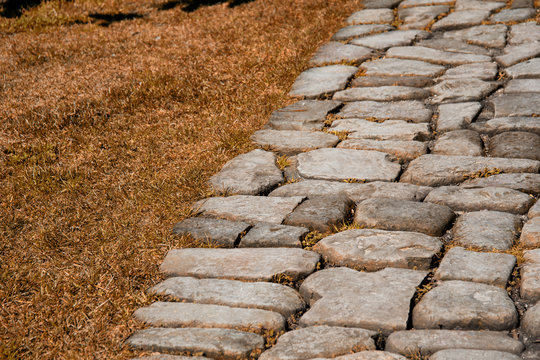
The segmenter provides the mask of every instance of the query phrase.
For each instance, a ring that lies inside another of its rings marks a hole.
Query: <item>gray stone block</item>
[[[495,48],[501,48],[505,46],[506,42],[506,35],[507,29],[506,25],[500,24],[495,25],[482,25],[460,30],[448,31],[443,34],[443,37],[456,40],[460,40],[471,44]]]
[[[429,33],[419,30],[398,30],[377,34],[371,35],[360,38],[356,38],[350,41],[351,44],[356,45],[363,46],[377,50],[383,50],[391,47],[409,45],[415,40],[427,38]]]
[[[310,66],[322,66],[330,64],[337,64],[341,63],[354,64],[358,64],[372,57],[374,52],[370,49],[365,47],[345,44],[336,41],[332,41],[327,43],[319,48],[309,62]]]
[[[373,150],[387,153],[393,156],[401,163],[412,160],[426,153],[427,153],[427,144],[419,141],[394,141],[390,140],[384,141],[364,139],[349,139],[347,140],[341,141],[337,148],[343,148],[361,150]]]
[[[521,274],[520,295],[523,300],[527,302],[534,303],[540,301],[540,249],[533,250],[524,251],[524,262],[521,267]]]
[[[522,324],[522,330],[528,338],[529,341],[537,342],[540,341],[540,302],[527,310],[523,317]]]
[[[504,117],[502,118],[497,118],[484,122],[473,123],[470,127],[474,130],[483,133],[485,133],[492,136],[493,135],[509,131],[518,131],[533,132],[540,135],[540,122],[537,117]]]
[[[498,68],[496,63],[490,62],[480,62],[478,63],[466,64],[455,67],[449,68],[445,73],[440,79],[443,80],[469,79],[473,78],[483,80],[495,80],[497,76],[498,72]]]
[[[347,26],[339,30],[332,36],[331,40],[337,41],[348,40],[352,38],[360,37],[368,35],[375,33],[387,31],[395,29],[394,27],[389,25],[383,24],[369,24],[367,25],[353,25]]]
[[[274,111],[271,115],[266,127],[269,128],[279,130],[319,130],[323,128],[328,113],[339,107],[342,103],[334,101],[304,100],[295,103],[284,108]]]
[[[393,22],[394,18],[394,12],[390,9],[383,9],[368,9],[359,11],[354,13],[346,20],[347,24],[366,24],[389,23]]]
[[[307,228],[301,227],[283,225],[258,223],[240,240],[239,246],[240,248],[247,247],[298,247],[298,248],[302,247],[301,241],[309,231]]]
[[[424,61],[437,64],[450,65],[459,65],[471,63],[479,63],[492,61],[490,56],[473,54],[461,53],[446,51],[420,46],[400,46],[398,47],[393,47],[387,51],[386,56],[390,58],[397,58]]]
[[[289,95],[294,97],[317,98],[344,89],[347,83],[354,75],[357,72],[358,68],[353,66],[339,65],[331,65],[328,66],[312,68],[305,71],[300,74],[293,85]]]
[[[306,151],[322,148],[334,147],[339,141],[338,137],[332,134],[320,131],[307,131],[285,130],[259,130],[254,133],[251,139],[254,143],[263,148],[282,154],[290,156]]]
[[[410,75],[404,76],[399,75],[389,76],[365,76],[365,74],[362,74],[351,81],[351,87],[365,87],[388,86],[398,86],[419,87],[423,87],[433,85],[434,81],[431,77]]]
[[[530,248],[540,248],[540,217],[533,217],[524,224],[521,234],[520,239],[520,244],[525,247]]]
[[[499,174],[486,177],[477,178],[468,180],[461,184],[460,186],[467,187],[504,187],[535,195],[535,196],[540,195],[540,174],[535,174],[525,173],[521,174],[517,173],[518,174]]]
[[[227,247],[234,247],[236,242],[244,231],[246,231],[250,226],[248,223],[242,222],[223,220],[219,219],[205,218],[197,217],[199,218],[188,218],[176,224],[173,229],[173,233],[180,235],[188,235],[196,239],[205,240],[215,244]]]
[[[535,9],[529,8],[519,8],[517,9],[505,9],[497,13],[492,15],[490,19],[491,21],[496,23],[513,22],[521,21],[533,17],[536,13]]]
[[[360,69],[364,71],[366,76],[411,76],[434,77],[441,75],[446,69],[442,66],[428,63],[423,61],[402,59],[385,58],[371,61],[365,63],[360,66]]]
[[[491,51],[482,46],[472,45],[460,40],[439,38],[429,38],[431,39],[422,40],[416,43],[417,45],[430,48],[452,52],[461,53],[483,55],[490,55]]]
[[[540,41],[540,25],[534,22],[527,22],[519,24],[512,25],[509,34],[509,44],[516,45],[518,44],[531,43],[535,41]]]
[[[351,118],[347,119],[337,120],[332,123],[331,130],[338,131],[345,131],[350,132],[347,139],[391,140],[400,141],[427,140],[430,136],[429,123],[411,123],[401,120],[387,120],[381,123],[360,119]]]
[[[421,101],[411,100],[409,101],[400,101],[388,103],[384,103],[373,101],[359,101],[346,103],[345,105],[337,115],[344,118],[367,118],[381,120],[405,120],[417,123],[430,122],[432,113]]]
[[[388,101],[411,100],[423,99],[429,96],[429,91],[425,89],[420,89],[415,87],[395,86],[382,86],[378,87],[355,87],[334,93],[333,100],[343,101],[345,102],[366,100],[379,101]]]
[[[495,118],[503,117],[510,116],[508,117],[525,116],[536,116],[540,114],[540,96],[536,93],[523,93],[519,94],[506,94],[493,98],[491,101],[495,109]]]
[[[481,100],[495,90],[498,86],[496,83],[483,81],[479,79],[471,78],[467,79],[462,79],[444,80],[430,89],[433,97],[430,101],[432,103],[455,102],[464,102],[477,100]]]
[[[517,64],[505,69],[505,73],[510,77],[515,79],[528,78],[540,78],[540,58],[537,58],[529,60]]]
[[[481,350],[450,349],[448,350],[443,350],[436,353],[431,356],[429,360],[521,360],[521,357],[517,356],[517,355],[499,351]]]
[[[504,89],[504,93],[540,93],[540,79],[514,79],[509,81],[506,85]]]
[[[464,103],[442,104],[438,106],[438,116],[436,122],[436,128],[437,132],[457,130],[465,128],[477,115],[482,107],[481,103],[475,102],[466,102]]]
[[[470,130],[453,130],[445,133],[436,140],[432,150],[432,154],[450,155],[483,156],[483,142],[477,132]]]
[[[536,160],[540,160],[540,135],[526,132],[506,132],[496,135],[490,139],[488,148],[490,156],[496,157],[515,158],[523,158]]]
[[[449,15],[443,18],[432,25],[431,29],[435,31],[440,30],[447,30],[468,27],[481,24],[483,20],[489,17],[491,11],[487,10],[465,10],[459,11],[459,10],[449,14]]]
[[[540,53],[540,41],[536,41],[536,42],[513,46],[509,46],[505,47],[504,51],[505,55],[495,57],[496,60],[504,66],[510,66],[518,63],[525,60],[538,56]]]

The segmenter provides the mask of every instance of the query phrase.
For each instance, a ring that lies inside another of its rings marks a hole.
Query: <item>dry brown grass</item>
[[[310,55],[340,27],[344,18],[361,7],[359,1],[298,0],[294,1],[258,0],[231,8],[224,4],[208,5],[188,14],[179,6],[163,11],[158,9],[164,0],[78,0],[46,2],[15,19],[0,19],[0,271],[0,359],[32,358],[47,359],[124,359],[136,355],[121,344],[139,325],[130,318],[133,310],[152,301],[144,291],[160,279],[157,268],[169,248],[194,245],[187,240],[170,234],[171,227],[187,213],[191,203],[207,193],[206,181],[227,160],[251,148],[248,136],[265,123],[271,111],[289,103],[286,93],[298,73],[305,68]],[[88,16],[92,14],[139,14],[143,17],[110,23]]]

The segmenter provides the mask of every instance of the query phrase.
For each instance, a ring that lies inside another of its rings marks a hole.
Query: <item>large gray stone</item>
[[[401,120],[387,120],[381,123],[360,119],[351,118],[334,121],[331,127],[332,130],[339,131],[345,131],[350,132],[347,139],[361,139],[384,140],[412,141],[413,140],[427,140],[430,136],[429,123],[411,123]]]
[[[199,278],[213,278],[232,279],[252,281],[270,281],[276,276],[284,274],[295,280],[305,276],[313,272],[319,260],[319,254],[312,252],[294,248],[260,248],[226,249],[192,248],[190,249],[174,249],[169,251],[160,267],[160,271],[167,276],[191,276]]]
[[[513,22],[525,20],[532,17],[536,14],[536,10],[531,8],[519,8],[517,9],[505,9],[497,13],[492,15],[490,19],[491,21],[496,23]]]
[[[498,68],[496,63],[490,62],[480,62],[478,63],[466,64],[451,68],[449,68],[441,78],[441,80],[469,79],[473,78],[483,80],[495,80],[498,73]]]
[[[488,146],[490,155],[495,157],[516,158],[523,158],[536,160],[540,160],[540,135],[527,132],[506,132],[497,135],[491,138]]]
[[[500,48],[504,47],[506,42],[506,35],[507,29],[506,25],[500,24],[495,25],[482,25],[465,29],[445,32],[442,37],[459,40],[472,44],[489,47]]]
[[[328,113],[332,111],[341,105],[341,103],[336,101],[303,100],[278,110],[274,111],[271,115],[266,127],[279,130],[319,130],[323,128]]]
[[[401,0],[365,0],[364,2],[363,0],[364,9],[372,9],[389,8],[393,8],[400,3]]]
[[[294,330],[286,333],[279,338],[276,345],[263,353],[259,358],[262,360],[298,360],[311,359],[321,357],[328,357],[333,358],[340,355],[349,354],[353,352],[367,350],[375,350],[375,345],[372,337],[374,332],[362,329],[351,329],[342,327],[326,326],[317,326]]]
[[[464,187],[504,187],[535,195],[535,196],[540,195],[540,174],[535,174],[525,173],[521,174],[517,173],[518,174],[500,174],[468,180],[460,185]]]
[[[540,249],[533,250],[524,251],[524,262],[521,267],[521,274],[520,295],[522,299],[528,302],[533,303],[540,301]]]
[[[438,108],[438,116],[436,122],[436,128],[437,132],[457,130],[465,128],[477,115],[482,107],[481,103],[475,102],[467,102],[463,103],[440,104]]]
[[[505,117],[503,118],[497,118],[484,122],[473,123],[471,127],[473,130],[490,135],[493,135],[509,131],[520,131],[533,132],[540,135],[540,122],[537,117]]]
[[[441,75],[446,69],[442,66],[428,63],[423,61],[402,59],[395,59],[385,58],[363,63],[360,67],[361,70],[365,71],[364,75],[371,76],[414,76],[435,77]]]
[[[444,80],[431,88],[431,92],[434,96],[431,100],[432,103],[452,102],[463,102],[482,99],[488,95],[498,87],[497,83],[481,81],[480,79],[471,78],[467,79]]]
[[[395,86],[382,86],[380,87],[362,87],[360,88],[356,87],[337,92],[334,95],[332,99],[342,101],[358,101],[362,100],[383,101],[413,100],[418,99],[423,99],[429,96],[429,90],[421,89],[415,87]]]
[[[370,48],[378,50],[383,50],[395,46],[410,45],[414,40],[427,38],[429,33],[419,30],[397,30],[378,34],[370,35],[365,37],[352,39],[350,43],[354,45],[364,46]]]
[[[366,47],[343,44],[332,40],[331,42],[327,43],[319,48],[309,62],[310,66],[322,66],[330,64],[346,63],[349,64],[357,64],[372,57],[373,55],[373,51]]]
[[[496,10],[505,6],[504,2],[479,1],[471,0],[457,0],[455,4],[455,10],[461,11],[462,10],[485,10],[492,11]]]
[[[259,223],[249,230],[249,232],[243,237],[242,237],[238,246],[241,248],[246,247],[301,247],[301,241],[309,231],[307,228],[301,227],[283,225]]]
[[[540,248],[540,217],[534,217],[526,222],[523,227],[520,238],[520,244],[525,247],[530,248]]]
[[[370,24],[366,25],[353,25],[347,26],[343,28],[338,31],[332,36],[331,40],[338,41],[347,40],[353,38],[360,37],[380,32],[382,32],[395,29],[392,26],[384,24]]]
[[[505,287],[516,263],[516,259],[514,255],[499,253],[484,253],[472,251],[468,251],[461,247],[454,247],[449,250],[443,258],[433,277],[437,280],[455,280],[470,281],[503,287]]]
[[[361,150],[373,150],[387,153],[392,155],[401,163],[411,160],[427,153],[427,144],[419,141],[384,141],[364,139],[348,139],[348,140],[341,141],[337,148],[343,148]]]
[[[423,233],[434,236],[441,236],[444,232],[447,226],[454,218],[454,214],[447,206],[403,200],[374,198],[365,200],[358,205],[355,213],[354,222],[361,227],[398,231],[410,231]]]
[[[498,62],[507,67],[528,59],[538,56],[540,53],[540,41],[535,41],[537,42],[513,46],[508,46],[504,48],[505,55],[494,57]]]
[[[264,348],[264,340],[262,336],[256,334],[230,329],[177,328],[149,328],[151,329],[140,330],[127,339],[126,343],[132,347],[144,350],[159,351],[181,354],[186,353],[201,353],[206,356],[220,360],[250,359],[260,353]]]
[[[152,355],[135,358],[131,359],[134,360],[208,360],[209,358],[198,356],[190,357],[192,356],[181,356],[162,354],[154,354]]]
[[[504,90],[505,93],[540,93],[540,79],[513,79],[508,82],[505,87]]]
[[[419,87],[423,87],[433,85],[434,81],[431,77],[410,75],[404,76],[399,75],[387,76],[365,76],[364,74],[360,74],[360,75],[351,81],[351,87],[366,87],[389,86],[398,86]],[[388,60],[394,60],[393,58]]]
[[[467,188],[455,186],[444,186],[435,189],[428,194],[424,201],[448,206],[455,211],[471,211],[488,210],[508,212],[518,214],[525,214],[534,203],[534,199],[529,195],[513,189],[493,187],[479,188]]]
[[[219,172],[210,178],[209,183],[214,190],[219,193],[228,193],[250,195],[257,195],[269,191],[279,183],[283,181],[283,176],[276,164],[276,155],[272,153],[257,149],[245,154],[242,154],[227,162]]]
[[[332,266],[344,266],[360,270],[375,271],[383,269],[387,267],[429,270],[433,257],[441,250],[442,242],[437,238],[414,232],[359,229],[357,230],[349,230],[332,235],[323,239],[316,244],[313,249],[322,255],[326,262]]]
[[[439,351],[449,349],[492,350],[506,352],[515,354],[519,354],[523,351],[524,346],[520,341],[516,340],[502,332],[488,331],[439,330],[418,330],[414,331],[399,331],[392,334],[387,338],[385,350],[405,355],[415,354],[419,355],[428,356]]]
[[[495,211],[477,211],[463,214],[457,220],[453,230],[453,238],[455,243],[468,247],[473,247],[488,250],[496,249],[501,250],[506,250],[511,248],[516,238],[521,223],[518,217],[512,214]]]
[[[354,13],[346,20],[347,24],[364,24],[389,23],[393,22],[394,18],[394,12],[390,9],[366,9]]]
[[[540,27],[537,23],[533,22],[528,22],[519,24],[512,25],[509,34],[509,43],[513,45],[528,43],[531,43],[535,41],[540,41]]]
[[[331,359],[338,360],[406,360],[406,358],[401,356],[402,355],[381,351],[363,351],[347,355],[339,356]],[[312,359],[315,360],[323,360],[322,358]],[[329,360],[329,358],[326,359]]]
[[[180,235],[188,235],[196,239],[208,241],[219,246],[230,247],[234,247],[236,242],[244,231],[246,231],[250,226],[248,223],[235,221],[231,221],[219,219],[205,218],[198,217],[185,219],[174,226],[173,233]]]
[[[312,68],[305,71],[300,74],[293,85],[289,95],[295,97],[316,98],[344,89],[348,81],[357,72],[358,68],[353,66],[339,65],[332,65],[328,66]]]
[[[421,101],[412,100],[410,101],[400,101],[388,103],[384,103],[373,101],[364,101],[350,102],[345,105],[337,115],[346,118],[366,118],[380,120],[405,120],[417,123],[426,122],[430,122],[432,113]]]
[[[398,8],[405,8],[421,6],[427,6],[444,5],[455,2],[452,0],[405,0],[400,3]]]
[[[283,130],[259,130],[251,136],[252,141],[261,147],[283,154],[290,156],[306,151],[322,148],[334,147],[339,141],[338,137],[332,134],[320,131],[305,131]]]
[[[435,31],[440,30],[446,30],[459,28],[468,27],[481,24],[483,20],[489,17],[491,11],[487,10],[465,10],[459,11],[459,10],[449,14],[449,15],[443,18],[432,25],[431,29]]]
[[[213,304],[229,306],[241,308],[251,308],[267,310],[279,313],[286,317],[290,316],[299,311],[305,308],[304,302],[297,292],[293,289],[287,286],[273,283],[261,282],[246,282],[233,280],[217,279],[199,279],[191,277],[173,277],[165,280],[150,289],[150,292],[159,295],[171,297],[176,300],[206,304]]]
[[[450,349],[446,350],[439,351],[431,356],[429,360],[521,360],[521,357],[516,355],[500,351],[480,350],[451,349]]]
[[[540,302],[532,307],[528,309],[523,317],[522,324],[522,330],[529,339],[529,341],[533,341],[536,342],[540,341]]]
[[[433,186],[448,185],[461,182],[487,169],[498,169],[502,172],[507,173],[538,173],[540,166],[540,162],[532,160],[520,159],[491,158],[467,156],[448,156],[442,155],[426,154],[412,161],[404,173],[401,177],[401,181],[412,183],[419,185]]]
[[[445,133],[437,139],[431,152],[435,154],[450,155],[483,156],[483,143],[478,133],[471,130],[453,130]]]
[[[298,155],[298,163],[297,170],[302,177],[308,179],[333,180],[362,179],[362,180],[371,181],[381,180],[386,181],[393,181],[398,175],[401,169],[401,165],[388,161],[388,155],[381,152],[345,149],[319,149]]]
[[[515,79],[526,78],[540,78],[540,58],[536,58],[534,59],[528,60],[517,64],[505,69],[505,73],[510,77]]]
[[[451,39],[437,38],[432,38],[424,40],[415,43],[420,46],[452,52],[472,54],[483,55],[490,55],[490,50],[487,49],[481,46],[473,45],[467,43],[463,41]]]
[[[449,11],[449,6],[445,5],[441,5],[437,6],[424,6],[405,8],[398,8],[398,17],[402,22],[401,29],[423,29],[430,25],[430,23],[434,20],[440,15]]]
[[[495,109],[495,117],[504,117],[508,116],[512,117],[519,116],[536,116],[540,115],[540,96],[536,93],[523,93],[521,94],[504,94],[491,100]]]
[[[536,201],[535,205],[532,207],[530,209],[528,213],[528,217],[531,218],[540,216],[540,202],[538,201]]]
[[[393,47],[387,51],[386,56],[392,58],[398,58],[424,61],[437,64],[452,65],[460,65],[469,63],[486,62],[492,61],[490,56],[444,51],[427,47],[419,46],[401,46],[399,47]]]

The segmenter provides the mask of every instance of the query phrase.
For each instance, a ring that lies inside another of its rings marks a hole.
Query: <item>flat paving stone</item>
[[[274,346],[262,354],[258,359],[265,360],[299,360],[316,358],[321,357],[329,357],[333,358],[340,355],[350,354],[351,352],[367,350],[375,350],[375,344],[371,337],[375,334],[372,331],[331,326],[318,326],[316,327],[309,327],[288,332],[282,335]]]
[[[516,264],[516,259],[514,255],[499,253],[484,253],[466,250],[461,247],[454,247],[449,250],[443,258],[433,277],[437,280],[458,280],[467,281],[505,287],[509,279]]]
[[[179,328],[151,328],[138,331],[125,341],[132,347],[145,350],[156,351],[161,351],[171,353],[201,353],[206,356],[219,360],[222,359],[230,360],[239,359],[247,359],[261,352],[264,348],[264,340],[262,336],[256,334],[230,329]]]
[[[381,123],[360,119],[351,118],[338,120],[333,122],[331,129],[335,131],[349,131],[348,139],[361,139],[384,140],[398,140],[402,141],[421,140],[427,140],[430,136],[429,123],[411,123],[401,120],[387,120]]]
[[[196,239],[198,239],[210,241],[215,244],[227,247],[233,247],[243,232],[245,232],[251,225],[247,223],[238,221],[232,221],[217,219],[197,217],[185,219],[175,225],[172,232],[178,235],[188,235]]]
[[[331,40],[336,41],[348,40],[352,38],[360,37],[380,32],[388,31],[394,29],[394,27],[386,24],[369,24],[367,25],[353,25],[347,26],[339,30],[332,36]]]
[[[286,130],[260,130],[255,132],[251,138],[252,141],[259,146],[278,153],[290,156],[306,151],[322,148],[334,147],[339,141],[338,137],[332,134],[320,131],[308,131]]]
[[[388,86],[398,86],[419,87],[423,87],[433,85],[434,81],[431,77],[410,75],[404,76],[400,75],[390,76],[366,76],[362,75],[357,77],[351,81],[351,87],[365,87]],[[387,60],[393,60],[392,58]]]
[[[472,122],[472,121],[481,110],[482,106],[479,102],[466,102],[464,103],[456,103],[442,104],[438,106],[438,116],[436,120],[436,131],[439,132],[450,131],[462,129]]]
[[[504,7],[506,3],[502,2],[481,1],[467,0],[456,0],[455,7],[454,5],[455,10],[459,11],[464,10],[484,10],[493,11]]]
[[[403,8],[421,6],[426,6],[445,5],[449,5],[454,3],[454,1],[452,0],[404,0],[399,4],[398,8]]]
[[[502,118],[497,118],[484,122],[474,123],[470,126],[473,130],[493,136],[493,135],[509,131],[520,131],[533,132],[540,135],[540,122],[537,117],[504,117]]]
[[[490,156],[510,158],[524,158],[536,160],[540,160],[540,135],[526,132],[505,132],[492,137],[489,141],[488,147]]]
[[[421,101],[411,100],[409,101],[400,101],[388,103],[384,103],[373,101],[359,101],[346,103],[345,105],[337,115],[346,118],[370,118],[382,120],[405,120],[417,123],[426,122],[430,122],[432,113]]]
[[[451,39],[464,41],[470,44],[483,46],[493,48],[501,48],[505,46],[507,29],[506,25],[500,24],[494,25],[482,25],[460,30],[448,31],[443,34],[443,37]]]
[[[490,50],[482,46],[472,45],[460,40],[439,38],[429,38],[431,39],[422,40],[417,42],[416,45],[451,52],[462,53],[482,55],[490,55]]]
[[[498,68],[496,63],[490,62],[477,62],[479,63],[466,64],[455,67],[448,69],[445,73],[441,78],[441,80],[471,79],[472,78],[483,80],[495,80],[498,73]]]
[[[340,360],[406,360],[406,358],[401,356],[402,355],[381,351],[363,351],[347,355],[339,356],[331,359]],[[322,360],[322,358],[312,359],[315,360]]]
[[[388,24],[394,21],[394,12],[390,9],[365,9],[354,13],[346,20],[347,24],[382,24],[386,23]]]
[[[536,42],[519,45],[511,46],[507,46],[504,50],[505,54],[500,56],[495,57],[495,60],[504,66],[510,66],[531,58],[538,56],[540,53],[540,41],[536,41]]]
[[[523,351],[524,346],[520,341],[516,340],[502,332],[492,331],[474,331],[452,330],[417,330],[415,331],[401,331],[395,332],[389,336],[386,342],[385,350],[405,355],[416,354],[427,356],[431,355],[439,351],[448,349],[487,350],[501,351],[518,355]]]
[[[389,140],[385,141],[362,139],[350,139],[340,142],[338,148],[354,149],[359,150],[373,150],[387,153],[393,156],[401,163],[409,161],[422,155],[427,153],[427,144],[419,141],[393,141]]]
[[[281,172],[276,164],[276,155],[270,152],[257,149],[248,153],[242,154],[227,162],[219,172],[210,178],[209,183],[216,193],[228,193],[250,195],[257,195],[261,193],[267,192],[284,180]]]
[[[290,225],[307,227],[310,231],[318,231],[322,233],[329,232],[345,222],[350,215],[354,207],[354,202],[345,194],[338,194],[340,195],[310,197],[301,204],[290,214],[286,218],[284,223]]]
[[[325,44],[319,48],[309,62],[310,66],[322,66],[330,64],[347,63],[352,63],[357,64],[372,57],[374,52],[370,49],[365,47],[345,44],[336,41],[332,41]]]
[[[488,158],[483,157],[465,156],[453,156],[430,154],[426,154],[412,161],[401,177],[400,181],[419,185],[434,186],[449,185],[462,182],[468,178],[487,169],[498,169],[502,172],[507,173],[538,173],[540,166],[540,162],[532,160],[524,159]]]
[[[504,70],[506,74],[510,77],[515,79],[526,78],[540,78],[540,58],[536,58],[534,59],[528,60],[509,67]]]
[[[389,155],[374,151],[369,151],[345,149],[318,149],[298,155],[298,164],[297,169],[299,173],[303,178],[310,179],[329,180],[340,181],[350,179],[360,179],[368,181],[391,181],[395,180],[401,170],[401,166],[388,160]]]
[[[309,229],[302,227],[283,225],[259,223],[249,230],[249,232],[243,237],[241,239],[238,247],[242,248],[247,247],[298,247],[298,248],[302,247],[301,241],[309,231]]]
[[[357,72],[358,68],[353,66],[341,65],[329,65],[331,66],[318,67],[309,69],[303,72],[298,76],[289,93],[289,95],[295,97],[316,98],[344,89],[348,81]]]
[[[311,309],[300,318],[300,326],[307,326],[323,324],[328,325],[338,325],[348,327],[359,327],[381,332],[385,335],[397,330],[406,329],[411,300],[415,293],[417,287],[427,275],[427,271],[389,268],[373,273],[360,272],[347,268],[333,268],[318,272],[304,281],[300,290],[305,299],[311,303]]]
[[[524,251],[524,262],[521,267],[521,274],[520,295],[523,300],[527,302],[534,303],[540,301],[540,249],[533,250]]]
[[[513,302],[508,295],[505,289],[496,286],[457,280],[439,282],[437,286],[425,294],[413,310],[413,326],[417,329],[478,330],[488,330],[499,331],[510,330],[516,327],[518,323],[518,314]]]
[[[513,0],[511,4],[510,3],[510,8],[514,9],[515,8],[525,8],[529,7],[530,8],[534,7],[534,1],[528,0]]]
[[[298,293],[293,289],[287,286],[273,283],[261,282],[246,282],[234,280],[216,279],[199,279],[191,277],[173,277],[165,280],[151,288],[149,291],[154,294],[171,297],[177,300],[205,304],[212,304],[229,306],[241,308],[263,309],[275,312],[287,317],[305,308],[305,303]]]
[[[524,315],[522,321],[522,330],[529,339],[529,341],[533,341],[536,342],[540,341],[540,302],[527,310]]]
[[[447,132],[442,135],[436,140],[432,150],[432,154],[453,155],[478,156],[483,156],[483,144],[482,140],[477,132],[470,130],[462,129],[464,130],[456,130]]]
[[[354,223],[360,226],[368,228],[398,231],[409,231],[418,232],[433,236],[441,236],[444,232],[447,226],[454,218],[454,214],[449,207],[435,204],[402,200],[373,198],[365,200],[358,205],[355,212]]]
[[[540,96],[536,93],[523,93],[521,94],[504,94],[491,100],[495,109],[495,117],[504,117],[508,116],[512,117],[523,116],[535,116],[540,115]]]
[[[520,8],[518,9],[504,9],[497,13],[492,15],[490,19],[491,21],[496,23],[513,22],[521,21],[533,17],[536,13],[535,9],[529,8]]]
[[[438,21],[432,25],[431,29],[434,31],[441,30],[447,30],[468,27],[481,24],[483,20],[487,19],[490,14],[490,10],[465,10],[461,11],[456,11],[451,13],[447,16]]]
[[[390,58],[397,58],[414,60],[446,65],[460,65],[469,63],[484,62],[492,61],[490,56],[444,51],[428,47],[418,46],[397,46],[390,48],[385,55]]]
[[[160,267],[160,271],[167,276],[190,276],[198,278],[216,278],[252,281],[269,281],[277,275],[284,274],[290,276],[294,281],[313,272],[319,259],[319,255],[314,252],[293,248],[260,248],[226,249],[192,248],[190,249],[174,249],[169,251]]]
[[[440,15],[449,12],[449,6],[445,5],[440,5],[438,6],[423,6],[406,8],[402,8],[398,9],[398,17],[402,22],[401,29],[423,29],[427,27],[434,20]]]
[[[162,354],[154,354],[152,355],[135,358],[131,359],[134,360],[208,360],[209,358],[198,356],[194,357],[188,356],[181,356]]]
[[[499,86],[493,82],[486,82],[482,80],[474,78],[470,78],[468,79],[462,79],[444,80],[430,89],[433,97],[430,101],[431,103],[454,102],[464,102],[477,100],[481,100],[495,90]]]
[[[339,107],[342,103],[335,101],[303,100],[273,112],[266,126],[268,128],[279,130],[320,130],[324,127],[324,123],[328,114],[329,113]]]
[[[267,310],[257,309],[237,308],[228,306],[208,304],[200,304],[177,302],[156,302],[148,306],[137,309],[134,313],[134,317],[138,320],[156,327],[184,327],[207,328],[225,328],[241,330],[249,330],[253,332],[261,332],[265,330],[277,332],[284,330],[285,326],[285,319],[281,314]]]
[[[359,68],[364,71],[366,76],[414,76],[435,77],[440,75],[445,71],[445,67],[433,64],[423,61],[415,60],[399,59],[385,58],[363,63]]]
[[[359,270],[376,271],[389,267],[428,270],[435,255],[441,250],[442,242],[437,238],[414,232],[361,229],[354,229],[338,233],[325,238],[318,242],[313,249],[322,255],[326,262],[332,266],[345,266]]]
[[[505,93],[532,93],[530,92],[539,93],[540,91],[540,79],[513,79],[508,82],[505,87],[504,90]]]
[[[485,210],[465,213],[458,218],[453,229],[453,238],[456,243],[468,247],[480,248],[484,250],[490,250],[494,249],[501,250],[506,250],[511,248],[516,239],[521,222],[517,216],[510,214],[497,211],[489,211]]]
[[[540,217],[534,217],[526,222],[523,227],[520,238],[520,244],[525,247],[530,248],[540,248]]]
[[[518,174],[499,174],[486,177],[472,179],[468,180],[460,185],[464,187],[503,187],[512,189],[531,194],[536,196],[540,194],[540,174],[535,174],[525,173],[521,174],[517,173]]]
[[[535,217],[540,216],[540,202],[537,201],[533,207],[531,207],[528,213],[528,217],[531,218]]]
[[[540,26],[534,22],[528,22],[524,23],[518,24],[510,26],[509,39],[509,44],[516,45],[518,44],[531,43],[535,41],[540,41]]]
[[[528,195],[513,189],[493,187],[479,188],[467,188],[455,186],[444,186],[435,189],[428,194],[424,201],[448,206],[455,211],[472,211],[487,210],[507,212],[518,214],[525,214],[534,203],[534,199]]]
[[[399,4],[401,0],[364,0],[363,3],[365,9],[371,9],[388,8],[392,8]]]
[[[419,30],[396,30],[383,33],[366,36],[361,38],[357,38],[350,41],[350,44],[362,46],[378,50],[383,50],[395,46],[409,45],[416,40],[428,37],[429,33]]]
[[[334,95],[332,99],[346,102],[363,100],[382,101],[414,100],[427,98],[430,94],[428,90],[414,87],[398,86],[382,86],[378,87],[356,87],[337,92]]]
[[[481,350],[450,349],[448,350],[443,350],[436,353],[431,356],[429,360],[521,360],[521,357],[517,356],[517,355],[499,351]]]

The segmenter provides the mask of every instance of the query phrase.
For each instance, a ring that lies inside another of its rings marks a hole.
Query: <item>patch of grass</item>
[[[470,179],[482,178],[486,178],[495,175],[500,174],[503,172],[498,168],[485,168],[483,169],[471,174],[465,174],[464,177],[465,180]]]
[[[279,169],[283,171],[285,168],[291,165],[291,162],[288,156],[284,155],[280,155],[282,156],[278,156],[276,160],[276,164]]]

